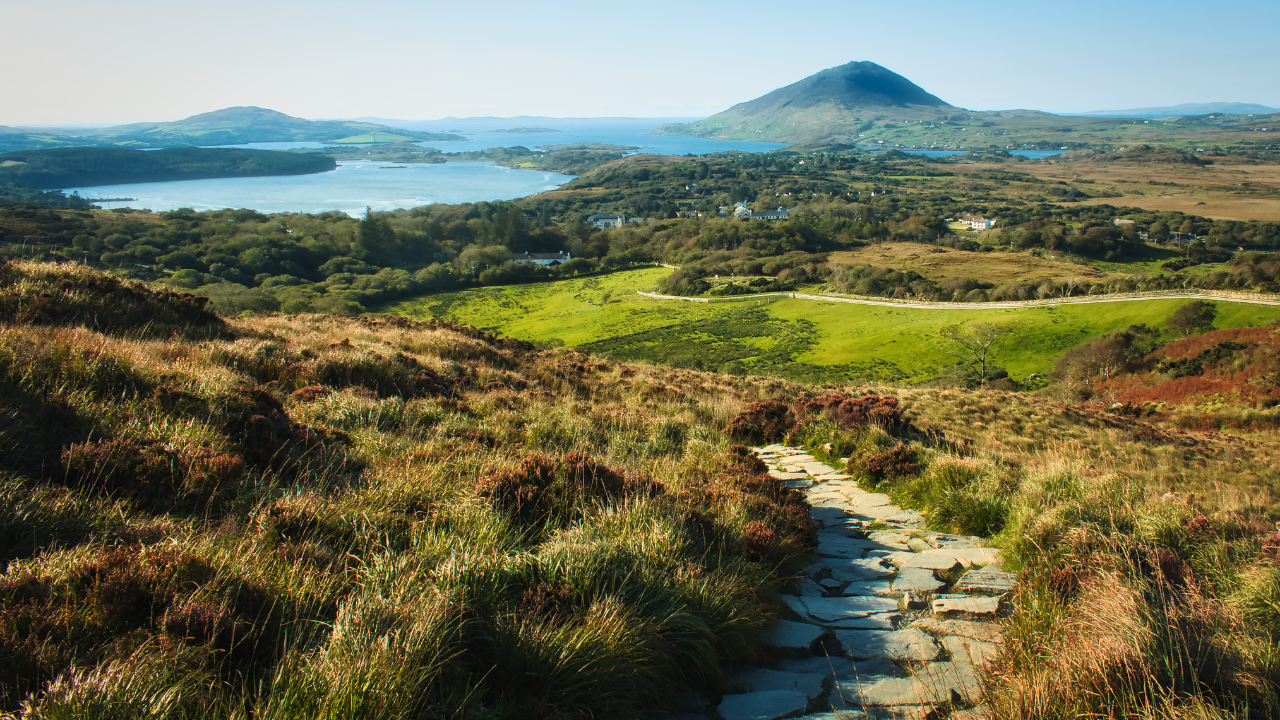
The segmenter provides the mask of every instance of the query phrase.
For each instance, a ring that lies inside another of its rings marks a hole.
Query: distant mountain
[[[70,187],[213,178],[273,176],[311,174],[333,170],[337,165],[332,157],[253,149],[223,148],[171,148],[154,151],[104,147],[66,147],[21,151],[0,154],[0,185],[9,184],[31,189],[57,189]]]
[[[345,143],[465,140],[459,135],[408,130],[372,123],[352,121],[313,121],[262,108],[248,106],[227,108],[171,122],[130,124],[104,128],[74,137],[22,128],[9,128],[0,135],[0,149],[11,150],[74,146],[107,146],[141,148],[229,145],[264,142],[300,142]]]
[[[1278,113],[1280,109],[1252,103],[1226,102],[1215,102],[1213,103],[1189,103],[1170,106],[1149,107],[1123,110],[1093,111],[1075,114],[1079,116],[1092,117],[1128,117],[1139,118],[1184,116],[1214,114],[1238,114],[1242,115]]]
[[[960,110],[901,76],[877,64],[863,61],[850,63],[825,70],[696,123],[663,125],[656,133],[708,137],[798,142],[843,136],[855,136],[858,128],[889,116],[902,119],[934,119]]]
[[[436,133],[425,133],[393,128],[378,124],[352,121],[313,121],[258,107],[243,106],[227,108],[166,123],[138,123],[102,129],[96,134],[100,137],[126,138],[154,145],[223,145],[262,142],[381,142],[415,140],[462,140],[460,136]]]

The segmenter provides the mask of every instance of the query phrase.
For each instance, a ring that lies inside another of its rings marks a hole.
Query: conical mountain
[[[662,126],[662,132],[706,137],[797,142],[825,139],[851,138],[862,124],[890,118],[909,120],[933,119],[957,109],[902,76],[875,63],[862,61],[827,69],[750,101],[742,103],[695,124]]]

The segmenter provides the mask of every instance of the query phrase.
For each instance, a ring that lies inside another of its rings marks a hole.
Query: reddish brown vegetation
[[[726,429],[727,435],[741,442],[781,442],[802,423],[817,418],[830,420],[843,430],[853,430],[875,424],[891,431],[902,425],[901,411],[897,398],[892,396],[865,395],[860,397],[845,393],[829,393],[816,397],[802,397],[789,406],[777,401],[756,401],[732,420]]]
[[[224,332],[223,320],[207,308],[208,298],[164,290],[151,290],[140,283],[130,282],[75,266],[43,266],[39,272],[45,275],[39,287],[21,282],[31,275],[30,270],[0,258],[0,319],[17,324],[68,326],[82,325],[104,333],[126,332],[147,337],[192,336],[207,336]]]
[[[658,486],[647,479],[629,479],[617,470],[600,464],[583,453],[569,453],[557,459],[537,454],[526,456],[515,468],[506,468],[481,478],[477,485],[477,492],[491,501],[501,512],[524,522],[544,522],[590,499],[619,498],[629,494],[652,495]],[[559,519],[565,523],[573,518],[567,516]]]
[[[520,612],[529,618],[547,621],[557,624],[562,624],[579,618],[582,612],[568,586],[540,583],[526,589],[522,594],[520,602]]]
[[[864,463],[864,467],[868,474],[877,479],[899,478],[912,476],[919,472],[919,462],[916,451],[904,444],[900,443],[885,452],[868,457]]]
[[[30,692],[74,663],[100,660],[93,653],[110,652],[111,641],[138,630],[178,628],[188,624],[209,640],[216,639],[223,628],[230,627],[230,612],[225,621],[217,620],[224,612],[195,606],[168,613],[182,595],[212,579],[213,569],[199,557],[169,547],[133,548],[105,551],[57,579],[23,572],[0,579],[0,679],[10,702]]]
[[[1095,390],[1118,401],[1136,404],[1163,403],[1173,406],[1192,404],[1215,398],[1260,408],[1268,408],[1280,404],[1280,386],[1274,381],[1280,371],[1280,330],[1272,326],[1215,331],[1175,341],[1148,356],[1143,363],[1144,370],[1096,383]],[[1170,377],[1181,373],[1170,370],[1189,366],[1180,377]]]

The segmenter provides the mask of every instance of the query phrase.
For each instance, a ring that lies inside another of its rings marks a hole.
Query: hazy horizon
[[[1241,102],[1280,107],[1270,30],[1280,19],[1280,5],[1240,0],[1212,12],[1189,2],[1075,3],[1067,11],[999,0],[957,6],[931,1],[901,7],[832,0],[801,0],[782,9],[756,0],[737,3],[731,12],[661,0],[635,8],[570,0],[537,7],[499,0],[479,15],[456,4],[380,0],[354,8],[327,0],[304,4],[295,0],[165,3],[154,0],[124,0],[110,5],[68,0],[51,23],[46,7],[27,2],[7,11],[8,41],[0,49],[0,61],[23,71],[7,76],[0,125],[108,125],[173,120],[229,106],[254,105],[309,119],[371,117],[417,121],[473,117],[702,118],[832,66],[855,60],[876,61],[956,106],[977,110],[1031,109],[1064,113],[1212,102]],[[1231,53],[1207,51],[1227,45]]]

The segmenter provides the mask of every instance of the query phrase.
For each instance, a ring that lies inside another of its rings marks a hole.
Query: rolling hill
[[[400,129],[372,123],[349,121],[313,121],[258,107],[246,106],[227,108],[197,115],[173,122],[139,123],[104,128],[91,134],[73,136],[31,132],[21,128],[10,128],[13,132],[0,135],[0,149],[15,150],[75,146],[108,146],[142,148],[228,145],[264,142],[301,142],[342,143],[463,140],[462,136],[445,133],[431,133]]]

